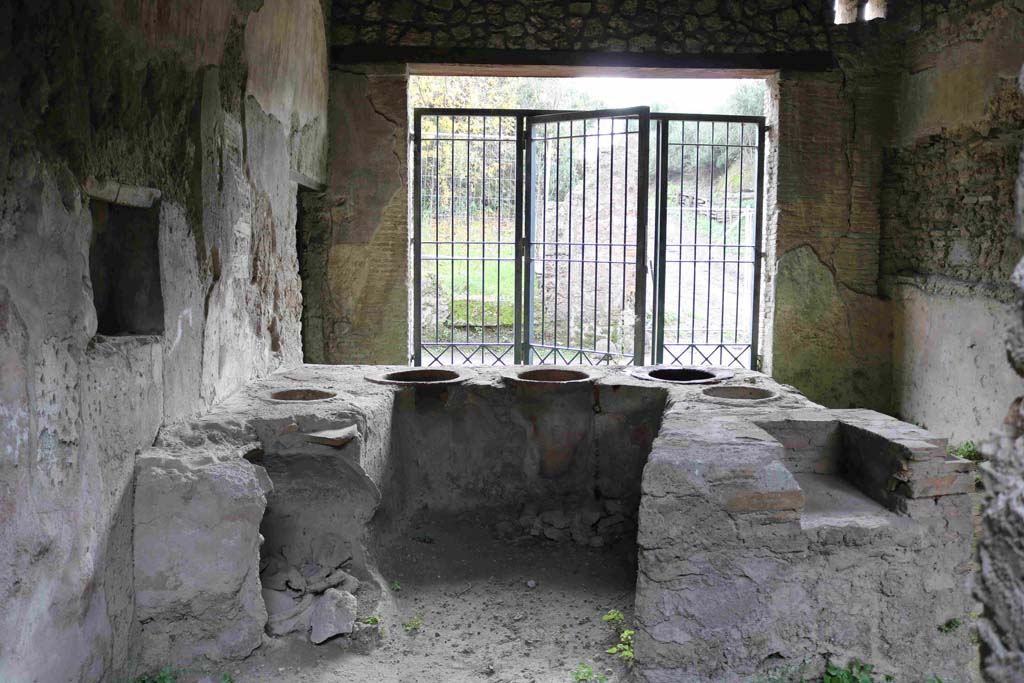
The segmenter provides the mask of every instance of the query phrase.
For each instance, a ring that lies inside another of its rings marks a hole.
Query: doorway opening
[[[764,80],[541,78],[413,76],[409,86],[413,115],[412,183],[413,291],[412,358],[417,365],[516,364],[648,365],[667,364],[757,367],[763,218],[766,89]],[[476,106],[492,104],[540,104],[540,108]],[[616,107],[626,96],[644,106]]]

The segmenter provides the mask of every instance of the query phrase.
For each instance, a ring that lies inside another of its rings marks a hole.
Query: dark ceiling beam
[[[331,48],[331,63],[336,66],[364,63],[456,64],[623,68],[658,68],[715,71],[770,71],[779,70],[802,71],[827,71],[837,66],[833,55],[826,51],[810,51],[790,53],[741,54],[682,54],[676,55],[590,51],[475,49],[417,47],[336,46]]]

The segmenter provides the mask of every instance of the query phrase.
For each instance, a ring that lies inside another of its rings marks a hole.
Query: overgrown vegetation
[[[634,652],[633,648],[635,633],[633,629],[625,629],[620,634],[620,641],[606,651],[607,653],[616,655],[630,666],[634,663]]]
[[[624,625],[625,617],[623,613],[616,609],[612,609],[602,616],[602,620],[611,625],[617,630],[621,629]]]
[[[177,673],[167,666],[156,673],[146,674],[142,674],[136,679],[136,683],[177,683]]]
[[[416,613],[408,620],[403,625],[403,629],[408,633],[414,633],[420,631],[424,625],[424,621],[422,613]]]
[[[953,632],[960,628],[963,623],[962,619],[958,618],[952,618],[938,627],[939,633],[948,634]]]
[[[958,445],[950,444],[947,448],[947,454],[977,463],[985,462],[986,458],[983,454],[977,447],[973,441],[968,440]],[[979,488],[983,483],[980,472],[976,472],[975,477],[975,483]]]
[[[602,615],[602,620],[612,626],[618,637],[618,642],[606,650],[606,653],[615,655],[629,666],[633,665],[635,659],[634,652],[635,631],[625,627],[625,615],[619,610],[613,609]]]
[[[894,677],[887,675],[880,679],[875,678],[872,665],[863,663],[858,660],[852,660],[845,668],[829,663],[822,679],[822,683],[877,683],[881,681],[892,682]]]
[[[955,446],[950,444],[947,449],[948,454],[957,457],[965,459],[974,462],[981,462],[985,460],[984,456],[973,441],[969,440]]]
[[[607,680],[604,675],[594,672],[592,667],[586,663],[580,662],[570,675],[572,683],[603,683]]]
[[[140,675],[136,680],[136,683],[178,683],[180,672],[168,667],[164,667],[158,672]],[[217,683],[235,683],[233,676],[229,673],[223,672],[217,680]]]

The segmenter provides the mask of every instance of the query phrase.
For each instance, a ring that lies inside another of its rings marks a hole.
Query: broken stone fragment
[[[544,523],[553,527],[556,529],[566,529],[569,525],[569,521],[564,511],[560,509],[551,510],[541,513],[540,518]]]
[[[355,593],[359,586],[359,580],[342,569],[337,569],[322,578],[318,578],[310,579],[306,586],[306,590],[312,593],[322,593],[328,589],[337,587],[346,592]]]
[[[332,588],[316,599],[310,618],[310,640],[315,644],[319,644],[337,635],[348,634],[354,630],[357,610],[357,600],[351,593]]]
[[[358,430],[355,425],[351,425],[341,429],[319,431],[307,434],[305,437],[307,442],[329,446],[335,448],[342,448],[358,436]]]
[[[306,580],[295,567],[278,562],[272,562],[260,577],[262,588],[278,591],[290,590],[304,592],[306,588]]]
[[[356,623],[353,631],[350,636],[356,651],[365,654],[369,653],[379,645],[382,637],[380,626],[376,624]]]
[[[342,566],[351,560],[350,545],[346,540],[336,533],[329,533],[316,536],[311,542],[313,561],[321,567],[337,568]]]
[[[279,636],[294,632],[307,630],[309,626],[310,616],[314,601],[311,595],[296,596],[286,591],[278,591],[264,588],[262,592],[268,615],[267,631],[270,635]]]
[[[597,529],[600,534],[606,534],[610,532],[619,531],[625,527],[627,520],[622,514],[613,514],[600,520],[597,525]]]
[[[621,500],[609,498],[608,499],[604,499],[603,504],[605,510],[610,514],[619,514],[623,512],[624,508]]]
[[[560,542],[567,540],[569,537],[569,532],[565,530],[552,527],[546,527],[544,530],[544,536],[553,541]]]
[[[298,571],[293,568],[289,568],[286,579],[285,584],[288,589],[302,593],[307,590],[307,580]]]

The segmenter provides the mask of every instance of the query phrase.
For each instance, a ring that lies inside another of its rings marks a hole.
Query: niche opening
[[[110,336],[162,334],[164,330],[164,316],[160,272],[159,247],[159,206],[144,208],[121,205],[93,198],[89,202],[93,226],[89,255],[89,263],[94,305],[97,317],[97,334]]]

